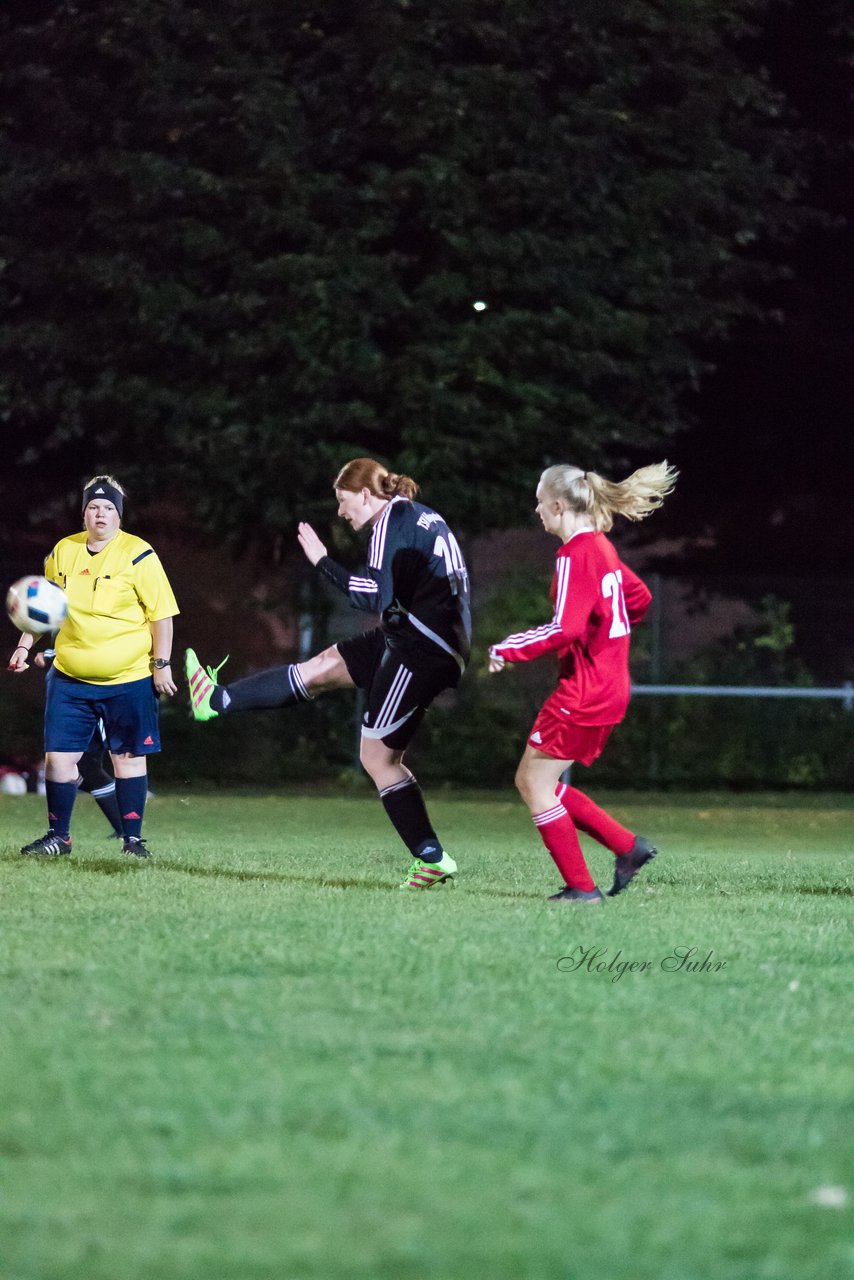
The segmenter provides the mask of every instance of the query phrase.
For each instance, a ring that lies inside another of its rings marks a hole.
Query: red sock
[[[617,856],[627,854],[634,845],[635,835],[620,824],[579,790],[565,784],[560,784],[556,791],[556,795],[576,826],[602,844]]]
[[[573,821],[561,803],[551,809],[532,816],[538,831],[567,886],[591,892],[596,887],[584,858]]]

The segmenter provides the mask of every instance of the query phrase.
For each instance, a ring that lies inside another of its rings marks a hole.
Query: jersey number
[[[465,587],[467,579],[467,572],[461,550],[453,533],[449,530],[446,537],[442,535],[437,536],[433,549],[433,555],[444,560],[446,572],[451,590],[454,595],[458,594],[460,589]]]
[[[621,637],[629,635],[631,630],[625,600],[622,583],[622,570],[617,570],[604,575],[601,585],[603,596],[611,601],[612,617],[609,638]]]

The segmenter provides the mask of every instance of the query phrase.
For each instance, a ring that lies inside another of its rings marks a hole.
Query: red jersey
[[[621,562],[614,546],[603,533],[580,529],[559,549],[551,592],[555,610],[552,622],[528,631],[511,635],[490,649],[490,653],[511,662],[530,661],[550,652],[558,655],[561,703],[575,724],[586,726],[607,726],[622,721],[631,695],[628,662],[631,627],[644,617],[652,597],[643,581]]]

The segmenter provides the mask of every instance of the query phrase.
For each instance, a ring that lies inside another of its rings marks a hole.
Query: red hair
[[[416,496],[419,486],[408,476],[391,473],[381,463],[369,458],[356,458],[344,465],[339,472],[332,487],[358,493],[366,487],[373,496],[390,499],[398,495],[412,500]]]

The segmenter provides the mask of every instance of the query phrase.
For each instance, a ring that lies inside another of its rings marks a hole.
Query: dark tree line
[[[19,467],[21,483],[4,501],[12,524],[76,489],[83,474],[106,465],[131,479],[142,496],[175,490],[213,531],[240,540],[275,534],[323,496],[338,462],[356,452],[373,452],[428,480],[430,499],[467,530],[516,521],[529,507],[531,479],[545,462],[573,457],[614,470],[644,449],[660,454],[685,419],[684,394],[699,383],[706,353],[763,304],[761,290],[780,270],[770,250],[801,229],[808,142],[787,117],[783,96],[755,64],[755,34],[768,6],[760,0],[377,0],[361,4],[228,0],[206,7],[176,0],[8,0],[0,19],[0,396],[6,459]]]
[[[803,230],[793,245],[770,248],[785,273],[758,293],[767,316],[742,319],[725,343],[714,343],[707,351],[716,371],[704,378],[700,394],[686,403],[697,424],[680,439],[676,452],[684,477],[666,515],[672,532],[714,531],[714,542],[691,556],[691,568],[739,573],[820,576],[854,574],[854,511],[850,498],[850,479],[854,465],[854,141],[854,10],[846,0],[817,0],[810,4],[775,4],[754,43],[754,57],[768,64],[775,81],[784,88],[791,111],[816,140],[807,199],[826,216]],[[832,642],[851,660],[851,627],[846,625]],[[801,640],[816,631],[807,607],[798,613]]]

